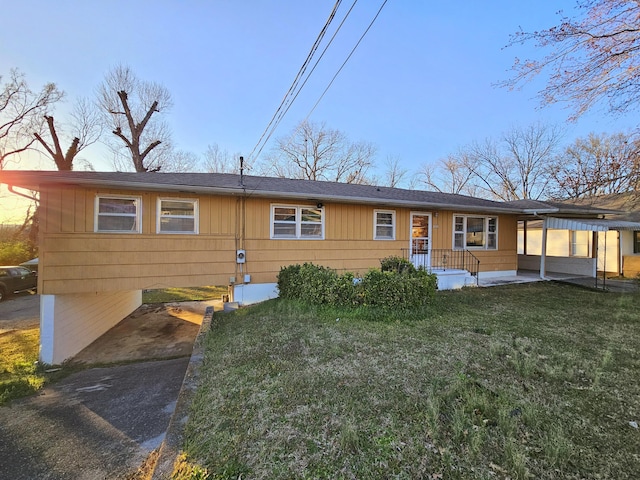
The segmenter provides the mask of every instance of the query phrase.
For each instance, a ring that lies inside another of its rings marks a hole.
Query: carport
[[[623,257],[619,231],[640,231],[640,223],[613,219],[589,219],[543,216],[542,221],[541,250],[540,256],[527,253],[527,221],[524,222],[524,248],[523,255],[519,255],[519,268],[534,269],[539,269],[540,277],[544,279],[549,271],[596,278],[598,270],[606,272],[608,263],[613,262],[618,265],[622,265]],[[555,230],[563,230],[571,232],[591,232],[591,251],[586,255],[573,255],[576,245],[569,245],[570,255],[564,257],[548,256],[549,232]],[[607,232],[619,232],[613,245],[608,245]],[[606,275],[602,274],[605,280]]]

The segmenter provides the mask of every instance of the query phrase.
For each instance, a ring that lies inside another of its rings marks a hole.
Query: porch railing
[[[428,271],[439,270],[448,270],[459,269],[467,271],[478,280],[478,276],[480,260],[468,250],[436,249],[432,249],[429,256],[426,252],[420,252],[412,258],[410,258],[410,249],[402,249],[403,254],[403,258],[411,261],[417,268],[422,267]]]

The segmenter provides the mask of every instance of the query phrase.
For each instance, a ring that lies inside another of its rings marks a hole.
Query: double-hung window
[[[135,196],[125,196],[97,195],[95,202],[95,232],[120,233],[141,233],[141,197]]]
[[[395,240],[395,211],[375,210],[374,213],[374,240]]]
[[[324,209],[310,206],[272,205],[271,239],[324,239]]]
[[[157,233],[190,234],[198,234],[198,200],[192,199],[158,198],[158,204]]]
[[[590,231],[575,231],[571,230],[570,233],[570,257],[589,257],[589,243]]]
[[[497,217],[491,217],[467,215],[454,215],[453,249],[463,249],[467,248],[493,250],[497,249],[498,222]]]
[[[640,254],[640,231],[633,231],[633,250],[634,254]]]

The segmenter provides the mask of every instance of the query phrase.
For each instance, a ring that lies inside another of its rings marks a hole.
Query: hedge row
[[[399,257],[389,257],[381,260],[382,268],[369,270],[361,279],[350,272],[339,274],[334,270],[310,263],[292,265],[281,268],[278,277],[278,290],[281,298],[300,300],[314,304],[327,304],[345,306],[365,305],[394,308],[413,308],[427,304],[434,295],[437,283],[436,276],[421,269],[417,269],[409,262]]]

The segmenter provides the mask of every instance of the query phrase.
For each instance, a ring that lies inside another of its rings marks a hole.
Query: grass
[[[430,307],[409,313],[310,307],[277,300],[218,317],[206,340],[206,354],[183,445],[191,469],[183,467],[177,478],[238,479],[441,478],[445,479],[534,478],[540,479],[635,478],[640,457],[640,431],[629,424],[640,419],[640,320],[638,295],[594,292],[566,285],[541,283],[439,293]]]
[[[201,301],[221,298],[221,296],[228,293],[228,287],[212,286],[196,287],[173,288],[150,290],[143,290],[142,301],[144,304],[150,303],[162,303],[188,301]]]
[[[67,375],[76,371],[81,367],[77,365],[71,366],[66,364],[54,369],[49,366],[38,364],[39,342],[39,328],[15,330],[0,334],[0,406],[11,400],[34,394],[46,384],[57,381]],[[220,297],[223,293],[227,293],[226,287],[201,287],[197,288],[172,288],[160,290],[152,290],[143,292],[143,303],[150,303],[206,300]]]

